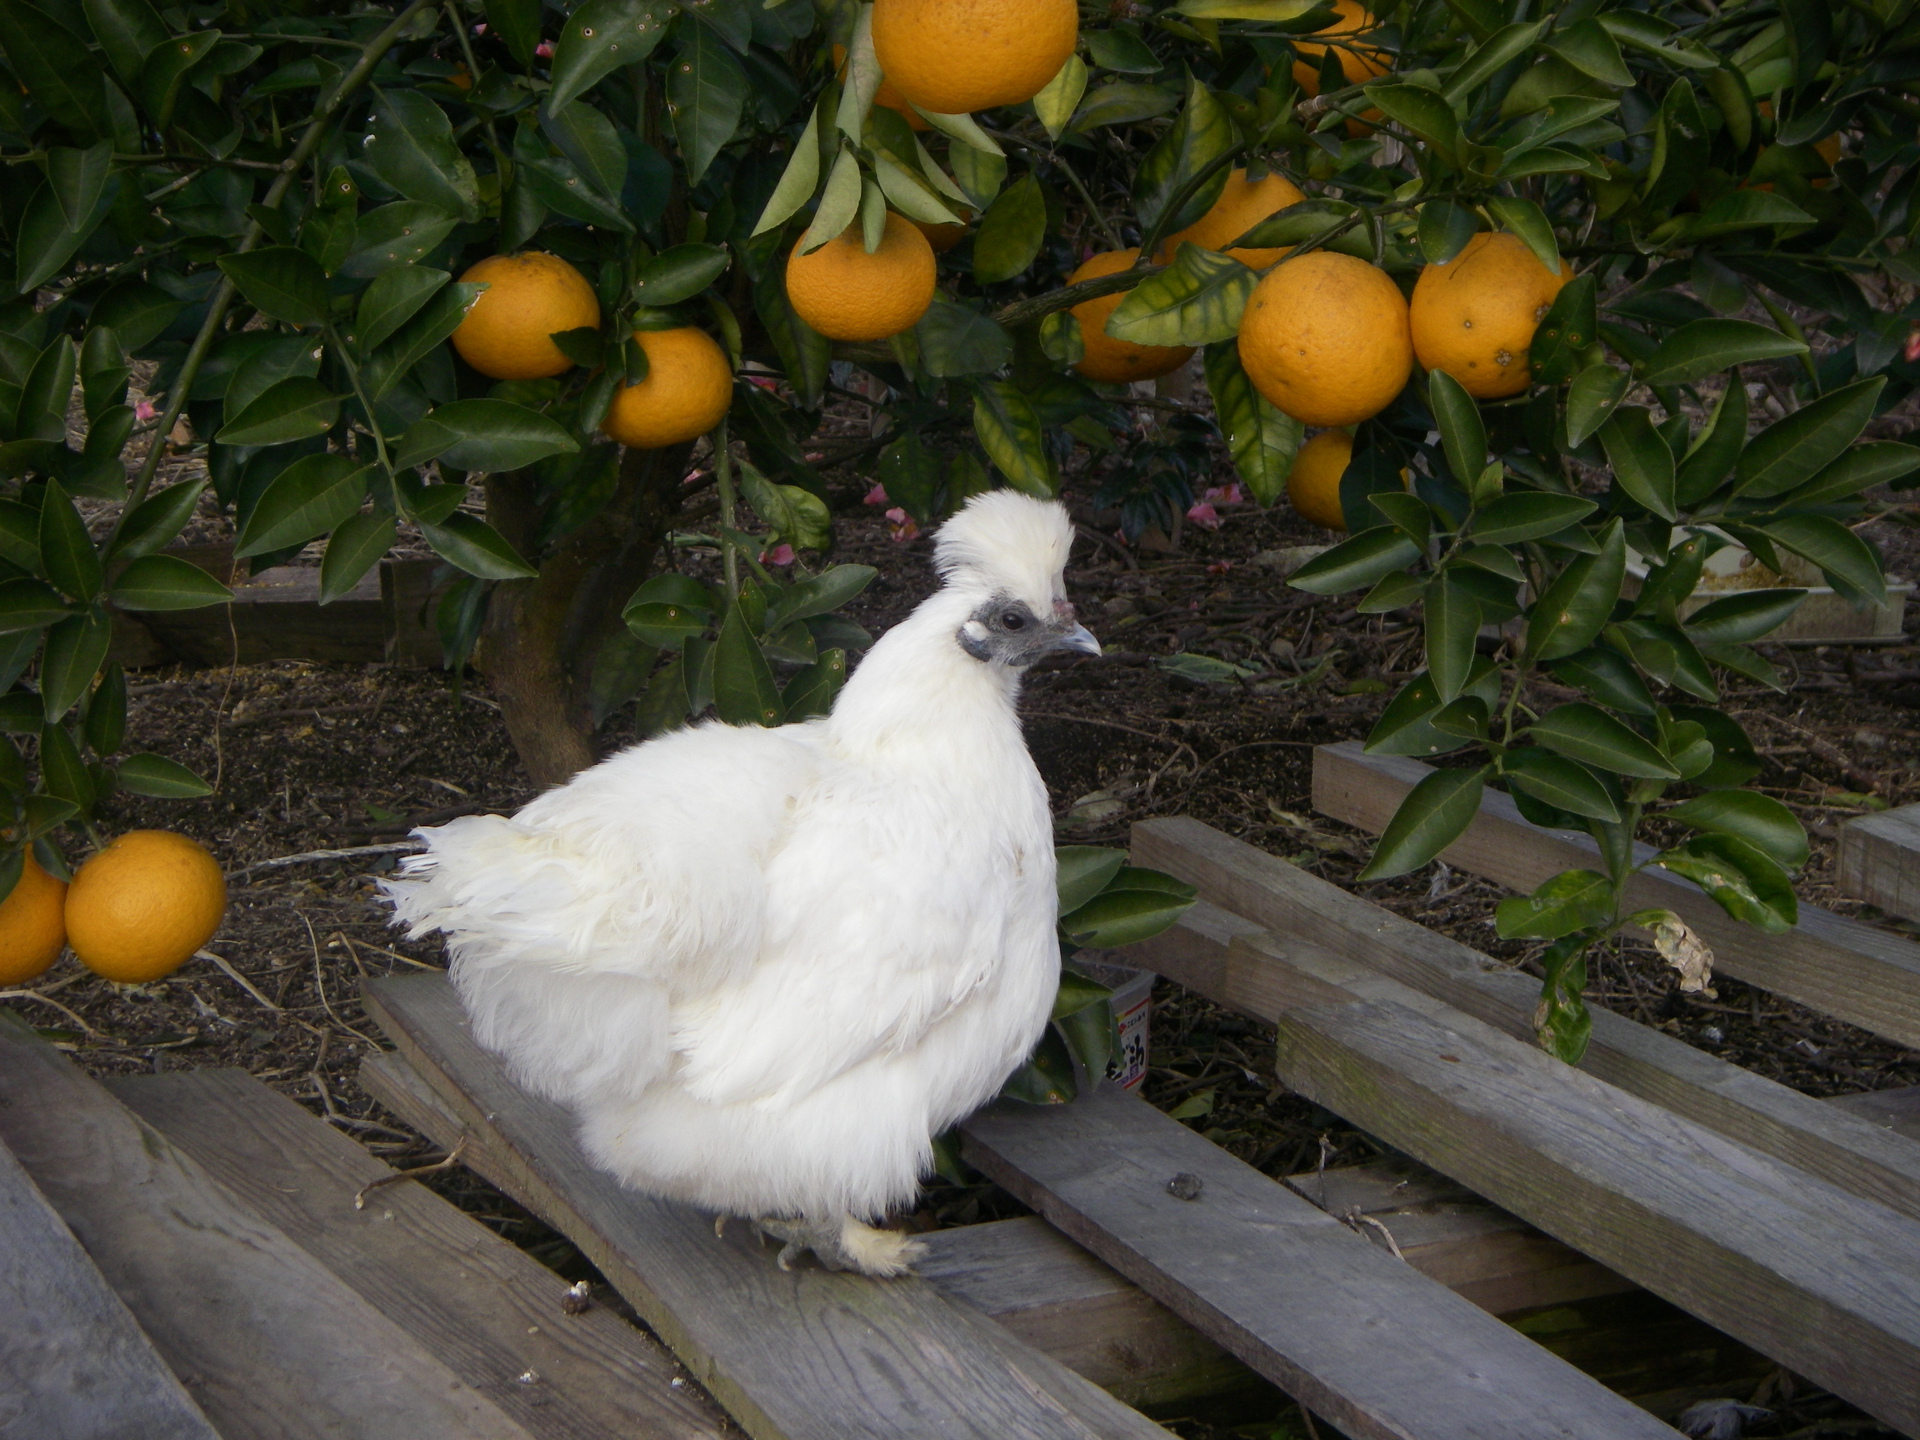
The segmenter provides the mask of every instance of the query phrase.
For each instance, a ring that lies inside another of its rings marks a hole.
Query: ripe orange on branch
[[[932,128],[913,108],[911,104],[884,75],[874,97],[873,104],[895,111],[902,116],[912,130],[927,132]],[[830,47],[837,77],[844,82],[847,53],[845,46],[837,43]]]
[[[18,881],[0,906],[0,986],[19,984],[39,976],[52,966],[66,944],[64,909],[68,885],[43,869],[28,849]]]
[[[1307,96],[1318,96],[1321,87],[1320,68],[1323,57],[1330,48],[1334,50],[1344,77],[1349,85],[1361,83],[1386,73],[1393,57],[1386,51],[1353,38],[1377,28],[1378,20],[1357,0],[1335,0],[1336,19],[1316,34],[1346,43],[1337,46],[1296,38],[1291,43],[1298,57],[1293,67],[1293,77]]]
[[[690,326],[634,333],[634,338],[648,357],[648,374],[639,384],[622,386],[615,394],[600,428],[608,437],[631,448],[654,449],[689,441],[712,430],[727,412],[732,400],[732,370],[725,352],[706,332]]]
[[[592,286],[572,264],[544,251],[518,255],[494,255],[473,265],[460,278],[463,283],[484,283],[489,287],[481,293],[451,338],[455,349],[468,364],[485,376],[500,380],[538,379],[561,375],[574,364],[549,337],[555,333],[600,326],[600,306]]]
[[[1286,494],[1297,513],[1311,522],[1332,530],[1345,532],[1347,528],[1340,498],[1341,482],[1352,458],[1353,440],[1347,431],[1336,428],[1322,431],[1305,442],[1297,453],[1286,482]],[[1403,486],[1411,486],[1411,473],[1404,469],[1399,473]]]
[[[1321,250],[1286,260],[1264,278],[1248,300],[1237,340],[1242,365],[1258,391],[1281,411],[1311,426],[1344,426],[1371,417],[1393,401],[1410,377],[1413,358],[1406,299],[1385,272],[1352,256]]]
[[[857,221],[825,246],[803,256],[797,243],[790,255],[785,275],[788,298],[798,316],[826,338],[847,341],[883,340],[913,327],[930,306],[935,290],[936,262],[927,237],[908,219],[889,211],[881,244],[871,255],[865,250],[862,227]]]
[[[1245,168],[1233,169],[1218,199],[1197,222],[1164,239],[1159,257],[1164,264],[1173,261],[1182,242],[1225,253],[1254,269],[1264,269],[1280,259],[1290,247],[1223,249],[1231,242],[1274,213],[1305,200],[1305,194],[1283,176],[1271,171],[1258,182],[1249,182]]]
[[[1143,345],[1108,335],[1104,326],[1126,296],[1123,291],[1075,304],[1071,313],[1079,320],[1084,352],[1074,368],[1089,379],[1102,382],[1121,383],[1157,378],[1178,369],[1194,354],[1193,348]],[[1091,256],[1068,277],[1068,284],[1117,273],[1132,267],[1139,253],[1136,247]]]
[[[1054,78],[1073,51],[1079,27],[1076,0],[875,0],[871,33],[880,67],[899,95],[933,114],[955,114],[1019,103],[1032,98]]]
[[[1521,239],[1505,232],[1480,232],[1451,261],[1425,266],[1415,286],[1410,306],[1410,325],[1416,354],[1423,368],[1444,370],[1477,399],[1497,399],[1520,393],[1530,384],[1529,347],[1538,324],[1573,273],[1565,263],[1556,277]]]
[[[80,960],[98,974],[120,984],[157,980],[175,970],[212,938],[223,918],[226,902],[225,880],[213,856],[196,841],[174,832],[143,830],[123,834],[94,855],[77,871],[66,897],[65,918],[68,940]]]

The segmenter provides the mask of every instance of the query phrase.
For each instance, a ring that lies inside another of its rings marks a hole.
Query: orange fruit
[[[28,849],[19,879],[0,907],[0,985],[12,985],[31,980],[48,970],[66,945],[64,908],[68,885],[47,872]]]
[[[1286,260],[1267,274],[1251,295],[1239,329],[1238,350],[1244,367],[1258,391],[1283,412],[1312,426],[1350,425],[1378,413],[1400,393],[1410,375],[1413,358],[1407,303],[1391,278],[1375,267],[1352,256],[1321,250]]]
[[[872,17],[872,38],[881,68],[900,96],[932,113],[955,114],[1020,103],[1033,97],[1055,77],[1072,53],[1079,33],[1076,0],[875,0]]]
[[[1353,441],[1348,431],[1336,428],[1322,431],[1308,440],[1300,447],[1288,476],[1286,491],[1289,502],[1303,518],[1329,529],[1343,532],[1347,529],[1340,501],[1340,483],[1352,457]],[[1411,484],[1411,474],[1403,469],[1400,474],[1403,486]]]
[[[528,252],[517,256],[493,255],[469,268],[460,278],[462,282],[488,284],[451,337],[455,349],[467,363],[482,374],[498,380],[527,380],[561,375],[574,364],[550,339],[551,334],[600,325],[600,308],[594,289],[577,269],[563,259],[544,252]]]
[[[1528,352],[1536,327],[1573,273],[1567,264],[1556,277],[1520,238],[1504,232],[1480,232],[1450,261],[1424,267],[1415,286],[1410,305],[1410,323],[1416,357],[1425,369],[1446,371],[1477,399],[1497,399],[1524,392],[1531,380]]]
[[[918,131],[928,131],[932,128],[912,107],[891,82],[884,75],[874,97],[874,104],[890,109],[901,115],[912,129]],[[836,43],[831,48],[837,78],[844,80],[847,54],[845,46]]]
[[[1354,37],[1377,27],[1377,19],[1357,0],[1335,0],[1337,19],[1316,33],[1346,41],[1356,48],[1336,48],[1338,62],[1348,85],[1358,84],[1386,73],[1391,60],[1390,54],[1383,50],[1355,42]],[[1291,43],[1298,57],[1293,67],[1293,76],[1307,97],[1320,94],[1320,64],[1330,45],[1295,38]]]
[[[819,334],[842,341],[883,340],[913,327],[933,302],[936,274],[934,254],[926,236],[904,217],[889,211],[880,247],[870,254],[865,250],[862,227],[857,221],[823,247],[803,256],[797,243],[790,255],[785,274],[788,297],[798,315]]]
[[[214,857],[196,841],[174,832],[143,830],[123,834],[94,855],[76,873],[66,896],[65,921],[69,943],[87,968],[116,983],[140,983],[164,977],[194,955],[218,930],[226,906],[226,886]]]
[[[1176,370],[1194,354],[1193,348],[1142,345],[1107,335],[1106,322],[1125,297],[1124,291],[1082,302],[1071,309],[1079,321],[1085,354],[1074,368],[1094,381],[1122,383],[1156,378]],[[1068,284],[1115,273],[1131,267],[1139,254],[1137,247],[1092,255],[1068,277]]]
[[[1245,168],[1233,169],[1218,199],[1202,217],[1187,228],[1165,238],[1159,255],[1163,263],[1171,263],[1183,242],[1218,251],[1279,210],[1306,200],[1305,194],[1283,176],[1271,171],[1259,182],[1248,182]],[[1243,249],[1223,250],[1227,254],[1254,269],[1264,269],[1279,260],[1290,247]]]
[[[648,357],[648,375],[637,385],[623,386],[617,391],[599,428],[610,438],[630,448],[655,449],[689,441],[712,430],[727,412],[732,400],[732,370],[725,352],[707,333],[692,326],[653,331],[637,331],[634,337]]]
[[[927,239],[935,255],[944,254],[953,249],[965,238],[972,212],[961,208],[962,223],[955,224],[924,222],[917,220],[910,221]]]

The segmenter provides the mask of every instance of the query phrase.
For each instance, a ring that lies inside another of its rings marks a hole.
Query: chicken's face
[[[1054,601],[1049,617],[1037,616],[1027,602],[1003,592],[987,599],[961,627],[956,638],[963,649],[977,660],[1024,669],[1046,655],[1059,652],[1102,653],[1098,640],[1077,620],[1073,607],[1063,599]]]

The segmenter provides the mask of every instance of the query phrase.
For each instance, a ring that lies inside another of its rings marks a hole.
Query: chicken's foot
[[[801,1254],[811,1252],[826,1269],[837,1271],[846,1270],[886,1278],[907,1274],[915,1260],[924,1252],[924,1246],[906,1234],[869,1226],[848,1215],[835,1220],[763,1218],[753,1221],[755,1232],[784,1242],[776,1260],[782,1270],[788,1270]]]

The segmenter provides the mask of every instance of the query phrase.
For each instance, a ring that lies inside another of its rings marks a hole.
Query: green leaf
[[[83,6],[89,26],[122,84],[132,89],[137,81],[145,59],[152,49],[169,38],[169,31],[147,0],[84,0]]]
[[[372,352],[410,320],[452,278],[448,272],[428,267],[407,264],[388,269],[376,277],[363,294],[359,303],[353,338],[364,352]]]
[[[1196,901],[1191,886],[1184,897],[1156,888],[1123,888],[1124,879],[1060,919],[1060,928],[1079,946],[1101,949],[1116,948],[1148,939],[1169,929]]]
[[[1052,139],[1058,140],[1073,116],[1086,89],[1088,78],[1088,67],[1078,56],[1070,54],[1060,71],[1032,100],[1036,116]]]
[[[1624,523],[1617,518],[1600,534],[1598,554],[1576,556],[1546,590],[1529,615],[1526,649],[1535,660],[1555,660],[1588,648],[1607,623],[1619,594],[1625,571]]]
[[[847,651],[834,647],[822,651],[814,663],[804,667],[791,678],[782,694],[787,724],[829,714],[834,700],[845,681],[847,672]]]
[[[1743,187],[1710,203],[1697,214],[1675,222],[1674,242],[1690,243],[1750,229],[1813,223],[1814,217],[1782,195]]]
[[[1609,364],[1601,363],[1587,367],[1575,376],[1567,396],[1566,407],[1567,446],[1576,449],[1600,429],[1626,394],[1632,379],[1627,372]]]
[[[108,593],[114,604],[123,609],[141,611],[164,611],[193,609],[232,601],[233,593],[205,570],[175,556],[155,554],[141,557],[129,564],[112,583]]]
[[[151,797],[177,799],[201,798],[214,793],[211,785],[187,767],[158,754],[142,753],[127,757],[114,770],[120,787],[132,793]]]
[[[1656,712],[1652,696],[1634,666],[1617,651],[1605,646],[1593,646],[1549,663],[1547,667],[1556,679],[1580,689],[1607,706],[1630,714],[1651,717]]]
[[[1696,645],[1704,646],[1745,643],[1762,638],[1777,629],[1798,610],[1807,592],[1799,589],[1771,588],[1739,593],[1711,601],[1688,616],[1683,623],[1686,632]]]
[[[1393,526],[1380,526],[1355,535],[1308,561],[1288,577],[1288,586],[1317,594],[1337,594],[1371,585],[1389,573],[1406,568],[1422,555],[1411,539]]]
[[[1527,732],[1537,742],[1566,757],[1617,774],[1641,778],[1672,780],[1681,778],[1679,771],[1653,744],[1604,711],[1586,702],[1574,702],[1556,707],[1534,723]]]
[[[460,222],[459,216],[422,201],[402,200],[380,206],[361,215],[353,227],[351,247],[335,272],[346,278],[372,278],[395,266],[417,262],[437,248]]]
[[[1553,535],[1583,520],[1597,509],[1595,502],[1581,497],[1534,491],[1518,491],[1499,497],[1475,512],[1471,522],[1471,536],[1482,544],[1509,545]]]
[[[1675,504],[1676,470],[1673,453],[1658,430],[1652,425],[1648,411],[1641,406],[1625,406],[1617,408],[1598,431],[1617,484],[1638,504],[1670,523],[1678,518]]]
[[[490,32],[505,45],[517,64],[524,69],[531,67],[536,57],[536,49],[540,41],[541,0],[485,0],[484,9]]]
[[[127,715],[127,696],[124,670],[117,661],[106,666],[100,682],[88,700],[83,725],[83,736],[88,747],[98,756],[108,756],[118,751],[124,741]]]
[[[397,518],[389,513],[375,511],[352,516],[336,527],[327,545],[320,570],[320,604],[325,605],[346,595],[392,546],[397,537]]]
[[[516,186],[523,185],[538,204],[567,217],[591,225],[628,234],[633,233],[634,223],[618,202],[603,195],[569,160],[551,157],[526,158],[518,162]]]
[[[1606,876],[1579,868],[1552,877],[1529,895],[1502,900],[1495,915],[1497,930],[1502,939],[1524,938],[1558,939],[1577,931],[1602,927],[1612,921],[1616,896],[1613,884]]]
[[[22,578],[0,581],[0,635],[44,628],[61,620],[72,613],[71,607],[50,587],[39,580]]]
[[[1734,365],[1808,353],[1805,342],[1785,335],[1776,329],[1753,322],[1734,319],[1712,318],[1692,320],[1664,339],[1639,372],[1639,379],[1649,386],[1688,385]]]
[[[41,564],[47,579],[64,594],[83,601],[94,599],[103,584],[102,566],[86,526],[58,481],[48,478],[39,513],[38,536]]]
[[[974,433],[991,462],[1016,489],[1041,498],[1051,498],[1058,493],[1058,476],[1047,450],[1039,416],[1020,386],[1010,381],[987,380],[979,383],[973,409]]]
[[[70,340],[62,334],[49,343],[36,358],[18,398],[14,428],[16,438],[63,441],[66,433],[66,419],[71,400],[76,362],[75,352]]]
[[[1459,125],[1452,107],[1442,95],[1423,86],[1386,79],[1372,82],[1363,87],[1367,98],[1388,117],[1430,142],[1442,156],[1452,155],[1460,139]]]
[[[616,202],[623,193],[629,173],[629,159],[626,148],[611,120],[594,107],[569,105],[559,112],[545,111],[540,118],[540,130],[562,153],[580,176],[604,199]]]
[[[1635,84],[1635,77],[1626,66],[1617,42],[1596,19],[1585,19],[1557,32],[1541,47],[1582,72],[1611,87],[1626,87]]]
[[[1272,248],[1297,245],[1313,241],[1344,225],[1359,212],[1359,208],[1350,202],[1314,197],[1287,207],[1260,221],[1238,239],[1231,248]]]
[[[567,20],[554,47],[551,88],[546,102],[549,110],[557,113],[616,69],[644,61],[662,39],[676,8],[666,0],[586,0]]]
[[[1271,506],[1281,497],[1305,432],[1302,423],[1284,414],[1258,393],[1242,366],[1236,341],[1225,340],[1206,346],[1203,363],[1216,421],[1224,436],[1237,473],[1259,505]]]
[[[1767,522],[1756,527],[1763,535],[1819,567],[1835,590],[1854,604],[1886,604],[1885,577],[1877,550],[1842,523],[1824,516],[1798,513]]]
[[[261,495],[248,516],[235,547],[235,556],[243,558],[298,546],[331,531],[360,510],[374,466],[359,466],[344,455],[319,454],[302,457],[282,471]]]
[[[1233,257],[1183,241],[1172,265],[1136,285],[1107,319],[1106,332],[1113,337],[1145,345],[1195,347],[1236,337],[1246,302],[1259,280],[1253,271]]]
[[[799,245],[800,254],[809,254],[835,239],[848,228],[858,214],[863,192],[862,178],[855,151],[843,145],[830,172],[814,216]]]
[[[276,383],[245,407],[216,434],[217,442],[229,445],[266,446],[311,438],[325,433],[337,422],[341,400],[316,378],[296,377]]]
[[[1466,689],[1475,655],[1475,644],[1482,621],[1481,607],[1473,594],[1448,567],[1427,589],[1425,601],[1425,650],[1428,670],[1442,704],[1451,702]]]
[[[62,146],[50,147],[46,157],[48,186],[61,213],[65,230],[82,235],[88,233],[102,199],[112,166],[113,142],[104,140],[85,150]]]
[[[1811,506],[1836,503],[1851,498],[1866,488],[1899,479],[1920,469],[1920,447],[1893,441],[1879,441],[1856,445],[1818,473],[1802,487],[1790,493],[1783,503],[1794,506]]]
[[[1625,818],[1618,798],[1598,776],[1581,764],[1536,746],[1509,750],[1502,761],[1504,775],[1512,786],[1547,804],[1579,816],[1611,823],[1621,823]]]
[[[1550,221],[1537,204],[1521,197],[1490,197],[1486,202],[1489,210],[1505,229],[1522,239],[1551,274],[1558,276],[1563,272],[1563,263]]]
[[[922,363],[930,377],[945,378],[993,373],[1008,363],[1013,357],[1013,341],[1004,329],[987,316],[943,298],[936,298],[914,329]]]
[[[424,360],[458,328],[485,288],[481,283],[458,282],[439,288],[405,324],[373,354],[362,372],[362,384],[376,403],[383,398],[418,364]]]
[[[1536,329],[1529,353],[1535,379],[1543,384],[1558,385],[1574,377],[1583,366],[1582,356],[1598,335],[1596,278],[1591,273],[1572,277],[1561,290]]]
[[[1421,207],[1416,234],[1422,255],[1429,264],[1445,264],[1457,256],[1479,229],[1479,215],[1472,208],[1443,199],[1434,199]]]
[[[207,482],[201,478],[176,483],[149,495],[126,519],[107,554],[107,559],[134,558],[160,550],[175,539],[195,513]]]
[[[112,637],[112,621],[97,609],[61,621],[50,629],[41,659],[41,695],[46,721],[56,724],[90,690],[94,677],[105,662]]]
[[[685,242],[663,251],[644,263],[636,274],[632,297],[641,305],[660,307],[678,304],[697,295],[725,272],[730,262],[729,252],[724,246]]]
[[[816,109],[809,114],[808,121],[779,180],[764,207],[752,233],[756,236],[781,226],[811,200],[818,185],[820,173],[819,113]]]
[[[33,100],[59,124],[82,136],[105,135],[113,129],[107,106],[101,66],[76,36],[26,0],[0,0],[0,45],[19,82]]]
[[[1743,840],[1727,834],[1701,835],[1657,855],[1654,862],[1700,887],[1731,916],[1770,934],[1786,933],[1797,921],[1797,900],[1788,873],[1766,853]]]
[[[1230,114],[1202,81],[1190,75],[1185,106],[1173,124],[1142,159],[1134,181],[1135,211],[1144,233],[1162,235],[1175,233],[1204,216],[1224,188],[1228,172],[1223,164],[1171,214],[1169,209],[1198,177],[1232,152],[1238,137]]]
[[[329,303],[326,275],[317,262],[297,247],[270,247],[245,253],[218,257],[220,268],[231,278],[243,297],[265,315],[295,325],[321,325],[328,319]]]
[[[1436,369],[1429,374],[1429,399],[1442,440],[1449,467],[1464,484],[1480,473],[1487,463],[1487,441],[1486,430],[1475,401],[1449,373]]]
[[[136,89],[142,104],[155,125],[162,130],[170,129],[174,111],[186,77],[206,58],[221,39],[221,32],[212,29],[174,36],[148,54]]]
[[[823,551],[831,547],[833,534],[831,514],[825,502],[817,496],[797,486],[775,484],[749,463],[741,461],[737,464],[742,496],[771,531],[770,542],[775,538],[791,542],[797,549]]]
[[[782,697],[741,603],[737,601],[728,607],[715,649],[713,680],[715,711],[724,722],[734,725],[778,726],[785,716]]]
[[[1752,791],[1718,790],[1660,811],[1660,817],[1707,831],[1733,836],[1750,844],[1789,870],[1797,870],[1808,861],[1810,850],[1806,832],[1796,816],[1780,801]]]
[[[578,442],[558,421],[540,412],[506,400],[479,398],[453,401],[435,408],[424,420],[452,436],[451,442],[436,452],[442,463],[464,471],[497,472],[521,469],[551,456],[578,452]]]
[[[865,590],[879,574],[872,566],[851,564],[834,566],[820,574],[794,584],[769,608],[768,627],[774,629],[835,611]]]
[[[104,204],[76,227],[69,224],[52,183],[46,183],[34,192],[19,225],[16,247],[15,285],[19,294],[30,294],[63,270],[105,216]],[[103,141],[101,145],[110,147],[111,142]]]
[[[1746,443],[1749,403],[1745,388],[1736,372],[1721,394],[1709,419],[1678,466],[1676,484],[1676,502],[1684,506],[1694,506],[1713,493],[1731,470]]]
[[[1442,97],[1450,104],[1462,103],[1475,88],[1508,64],[1531,50],[1547,22],[1537,22],[1508,24],[1486,36],[1483,42],[1470,52],[1449,78]],[[1500,201],[1492,200],[1489,205],[1497,205]]]
[[[1127,863],[1127,852],[1116,848],[1085,846],[1056,846],[1058,903],[1057,915],[1065,916],[1088,902],[1108,885]]]
[[[668,71],[668,94],[689,186],[697,185],[715,158],[737,131],[749,91],[746,75],[727,45],[705,26],[680,31],[683,43]]]
[[[1828,393],[1764,429],[1749,442],[1737,462],[1735,496],[1757,500],[1780,496],[1800,485],[1837,458],[1858,437],[1872,417],[1886,377],[1876,376]]]
[[[489,525],[469,514],[455,510],[438,524],[420,524],[420,530],[435,552],[466,573],[484,580],[509,580],[535,577],[538,572],[521,557],[508,541]]]
[[[47,725],[42,728],[40,735],[40,760],[43,783],[48,794],[70,802],[81,811],[90,810],[96,798],[95,784],[71,736],[63,726]]]
[[[1429,863],[1464,833],[1479,812],[1487,768],[1437,770],[1427,775],[1408,793],[1385,828],[1367,866],[1355,877],[1363,883],[1407,874]]]
[[[1046,200],[1036,177],[1028,173],[1003,190],[986,210],[973,240],[973,267],[975,280],[982,285],[999,283],[1026,271],[1038,254],[1046,232]]]

